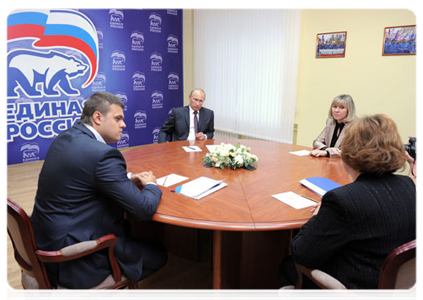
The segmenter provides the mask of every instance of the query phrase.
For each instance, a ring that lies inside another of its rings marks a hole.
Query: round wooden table
[[[130,150],[123,153],[127,163],[129,172],[139,172],[151,170],[159,178],[173,173],[190,178],[185,181],[169,187],[160,187],[163,192],[161,201],[153,220],[162,223],[185,227],[213,230],[213,288],[220,288],[225,285],[222,281],[226,269],[225,264],[225,237],[221,234],[236,231],[243,232],[284,231],[301,227],[311,216],[310,208],[295,209],[276,199],[272,195],[290,191],[321,201],[320,197],[300,184],[299,181],[308,177],[326,177],[343,185],[352,181],[344,170],[341,159],[317,158],[290,154],[289,152],[310,148],[274,142],[253,140],[209,140],[192,142],[191,145],[199,146],[203,152],[186,152],[182,146],[189,146],[191,142],[183,141],[149,145]],[[259,159],[256,170],[250,171],[243,169],[234,170],[204,167],[202,160],[208,152],[206,145],[225,143],[237,144],[238,143],[251,148],[251,153],[257,155]],[[224,179],[228,186],[199,200],[192,199],[170,191],[177,186],[202,176],[219,180]],[[240,238],[242,244],[246,244],[244,240]],[[246,245],[240,245],[240,249]]]

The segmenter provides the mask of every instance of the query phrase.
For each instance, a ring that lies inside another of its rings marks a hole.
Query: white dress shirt
[[[189,107],[190,123],[189,130],[189,134],[187,140],[194,140],[196,139],[195,135],[194,120],[195,115],[193,110],[190,105]],[[198,121],[199,123],[200,117],[200,113],[198,110],[197,115]],[[207,137],[208,136],[204,135],[205,139],[207,139]]]
[[[195,140],[195,136],[194,119],[195,115],[193,110],[190,105],[189,107],[190,123],[189,130],[189,134],[187,140]],[[198,121],[199,119],[199,113],[198,111],[197,115]]]

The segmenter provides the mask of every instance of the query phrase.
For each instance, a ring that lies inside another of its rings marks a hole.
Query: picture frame
[[[385,27],[384,30],[382,56],[412,55],[416,55],[416,25],[406,25],[408,26],[403,26]]]
[[[345,31],[340,31],[338,32],[318,33],[316,39],[316,58],[334,58],[345,57],[346,48],[347,32]]]

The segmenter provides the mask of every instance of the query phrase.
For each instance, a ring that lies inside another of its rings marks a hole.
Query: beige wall
[[[416,25],[416,21],[414,13],[408,10],[303,10],[302,16],[301,43],[297,99],[296,125],[298,123],[297,144],[311,147],[312,142],[324,127],[330,104],[334,97],[343,93],[350,94],[355,102],[358,116],[382,113],[389,115],[397,124],[402,137],[405,143],[410,135],[416,135],[416,56],[382,56],[384,26]],[[336,31],[347,31],[346,52],[345,58],[315,58],[315,48],[316,34]]]
[[[355,101],[358,116],[379,113],[387,114],[394,119],[398,126],[403,140],[407,141],[408,135],[416,135],[416,56],[408,56],[392,57],[382,56],[383,37],[384,27],[389,26],[412,25],[416,24],[414,12],[407,10],[303,10],[302,19],[301,38],[296,117],[295,121],[297,129],[296,144],[310,147],[313,141],[324,127],[330,103],[335,96],[344,93],[350,94]],[[316,34],[336,31],[347,31],[346,58],[337,58],[315,59],[315,46]],[[183,14],[184,35],[183,39],[184,53],[184,105],[188,103],[188,95],[194,84],[193,69],[193,23],[194,19],[193,10],[184,9]]]

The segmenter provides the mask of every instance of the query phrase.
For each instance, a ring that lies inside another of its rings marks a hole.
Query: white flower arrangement
[[[258,161],[258,157],[255,155],[250,153],[251,149],[242,145],[239,143],[235,146],[228,144],[222,143],[221,145],[216,147],[213,152],[209,152],[203,159],[204,165],[212,167],[217,167],[223,169],[227,167],[234,170],[240,168],[255,169],[254,167]]]

